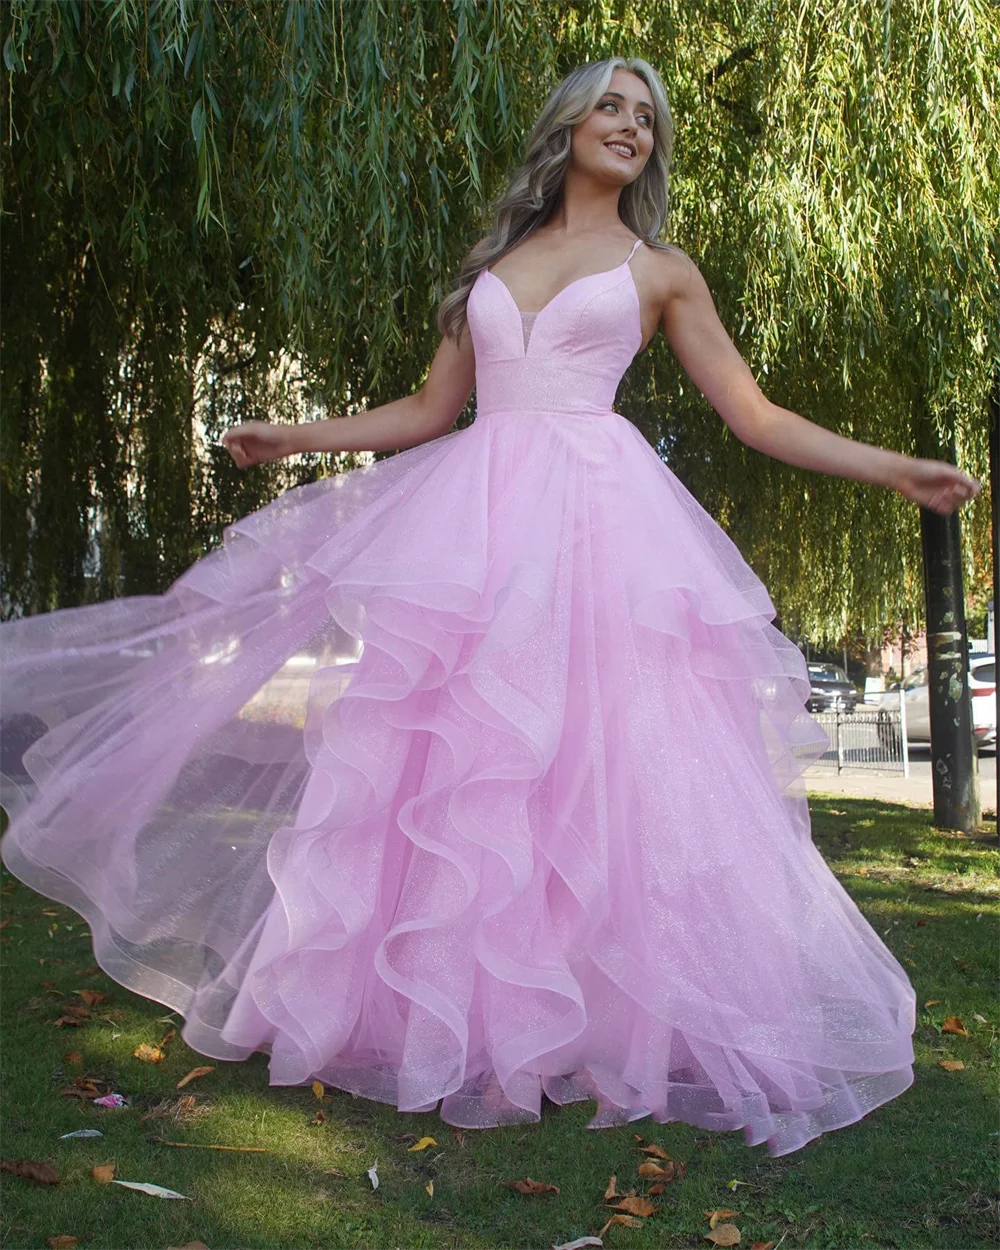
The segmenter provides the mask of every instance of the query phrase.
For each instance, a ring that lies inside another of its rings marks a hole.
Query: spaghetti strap
[[[626,260],[626,264],[630,261],[639,247],[644,241],[642,238],[636,240]]]

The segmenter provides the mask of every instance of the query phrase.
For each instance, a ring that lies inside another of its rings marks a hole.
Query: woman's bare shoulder
[[[650,283],[664,295],[676,293],[690,282],[692,275],[697,272],[697,267],[687,252],[675,245],[657,241],[657,244],[649,244],[640,250],[642,268]]]
[[[642,300],[655,308],[657,321],[676,298],[689,292],[698,270],[691,258],[684,250],[672,244],[658,242],[639,249],[633,265],[633,275]]]

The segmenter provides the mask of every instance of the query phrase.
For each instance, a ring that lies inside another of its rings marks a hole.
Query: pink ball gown
[[[184,1040],[217,1061],[268,1053],[271,1084],[323,1083],[471,1129],[539,1120],[542,1092],[557,1103],[594,1099],[593,1129],[646,1117],[744,1133],[777,1156],[861,1117],[911,1085],[916,997],[905,972],[828,868],[812,842],[801,771],[828,742],[803,709],[809,688],[803,656],[776,628],[769,594],[728,538],[612,404],[620,378],[642,344],[631,259],[563,288],[528,326],[502,280],[482,271],[467,304],[478,369],[476,422],[367,467],[294,489],[237,523],[162,596],[130,597],[3,624],[3,709],[8,732],[4,863],[22,881],[87,918],[99,964],[120,983],[185,1015]]]

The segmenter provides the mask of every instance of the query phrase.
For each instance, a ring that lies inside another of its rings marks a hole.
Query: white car
[[[997,744],[996,681],[996,657],[992,654],[975,654],[970,658],[968,679],[969,683],[974,737],[977,748]],[[929,743],[930,732],[928,669],[924,666],[910,674],[903,683],[905,699],[907,735],[909,741],[917,743]],[[899,708],[898,686],[882,696],[879,708],[891,711]],[[892,728],[887,717],[885,726],[879,725],[880,738],[884,741]]]

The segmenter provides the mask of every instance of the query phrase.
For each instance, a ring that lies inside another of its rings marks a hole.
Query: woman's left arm
[[[888,487],[921,506],[947,515],[980,492],[980,482],[945,461],[916,458],[843,437],[767,400],[720,321],[710,291],[696,266],[685,255],[661,254],[662,330],[685,371],[738,438],[752,448],[796,466]]]

